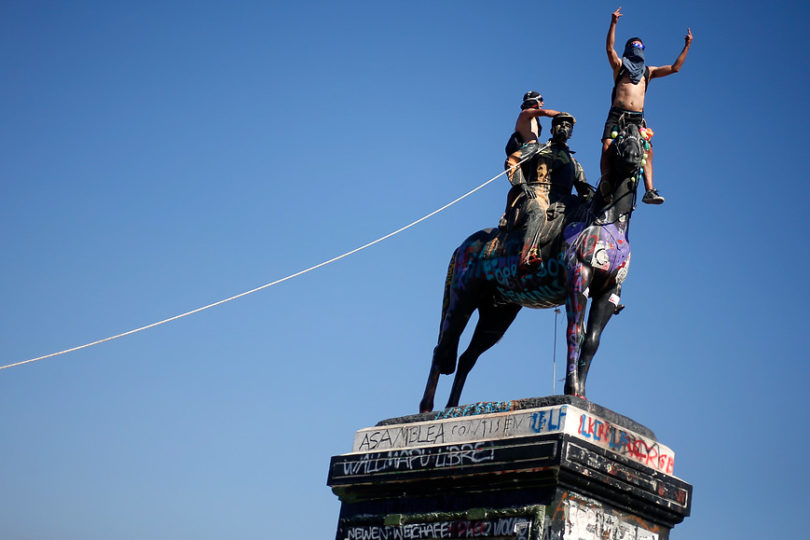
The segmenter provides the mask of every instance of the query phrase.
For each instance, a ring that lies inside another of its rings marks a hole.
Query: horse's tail
[[[446,318],[451,305],[453,287],[457,279],[466,279],[465,277],[456,275],[459,271],[463,273],[469,261],[465,262],[464,259],[467,254],[472,257],[479,257],[481,252],[489,251],[491,252],[499,247],[497,244],[493,246],[493,240],[497,240],[498,233],[497,229],[489,228],[477,231],[468,237],[459,247],[455,249],[450,259],[446,276],[442,309],[440,331],[440,337],[446,323]]]
[[[448,267],[445,283],[440,323],[440,328],[439,332],[440,336],[444,328],[448,310],[450,305],[451,293],[453,282],[455,275],[455,269],[457,265],[456,258],[461,247],[459,247],[454,252],[451,257]]]
[[[456,249],[451,257],[446,275],[438,337],[438,342],[433,351],[433,358],[432,362],[433,368],[438,370],[438,373],[445,374],[450,374],[454,372],[455,368],[457,352],[457,339],[453,339],[448,332],[451,327],[449,319],[451,312],[453,301],[452,292],[460,247]]]

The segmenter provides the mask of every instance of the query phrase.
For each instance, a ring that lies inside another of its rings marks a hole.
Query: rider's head
[[[522,110],[533,108],[540,108],[543,104],[543,98],[538,92],[530,91],[525,93],[523,97],[523,101],[521,105]]]
[[[555,142],[565,142],[572,136],[574,124],[577,122],[571,114],[564,112],[563,112],[553,117],[551,130],[552,138]]]

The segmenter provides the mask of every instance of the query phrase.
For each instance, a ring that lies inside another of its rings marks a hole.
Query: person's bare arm
[[[561,113],[560,111],[549,109],[536,108],[538,109],[527,109],[521,112],[519,115],[527,119],[533,118],[544,117],[553,117]]]
[[[615,50],[615,30],[618,19],[624,14],[620,13],[621,7],[620,7],[611,14],[611,21],[606,41],[606,50],[610,65],[615,74],[621,66],[621,60]]]
[[[691,29],[688,29],[685,37],[684,38],[685,42],[684,47],[674,63],[670,65],[655,67],[650,67],[650,78],[655,78],[670,75],[679,71],[684,63],[693,39]]]

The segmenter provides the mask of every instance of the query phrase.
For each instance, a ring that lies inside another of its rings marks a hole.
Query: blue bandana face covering
[[[633,46],[633,41],[641,41],[637,38],[633,38],[626,43],[622,59],[622,64],[628,72],[628,76],[633,84],[638,84],[644,75],[645,69],[645,56],[643,47]]]

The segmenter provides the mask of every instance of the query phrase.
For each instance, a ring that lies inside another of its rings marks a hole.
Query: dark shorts
[[[645,126],[643,112],[628,111],[614,107],[611,108],[605,124],[601,140],[612,139],[611,134],[617,126],[620,118],[624,114],[627,122],[636,124],[640,126]]]

